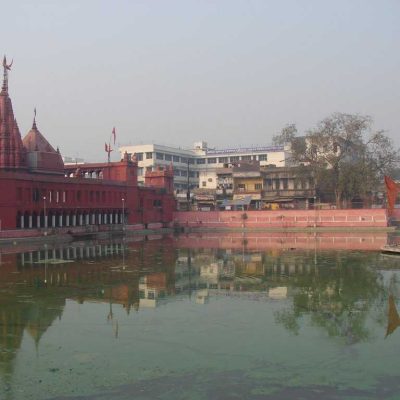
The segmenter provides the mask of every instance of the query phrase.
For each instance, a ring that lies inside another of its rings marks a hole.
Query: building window
[[[135,154],[137,161],[143,161],[143,153],[135,153]]]
[[[258,160],[261,161],[267,161],[267,154],[261,154],[258,156]]]
[[[40,199],[40,193],[39,189],[35,188],[34,187],[32,194],[33,195],[32,198],[33,202],[38,202]]]
[[[206,187],[206,181],[202,181],[202,186],[205,187]]]
[[[146,159],[152,159],[153,157],[153,153],[151,152],[146,152]]]
[[[164,160],[164,154],[162,153],[156,152],[156,159],[159,160]]]
[[[165,154],[165,160],[167,161],[171,161],[172,160],[172,156],[169,154]]]
[[[174,154],[173,158],[173,162],[180,162],[180,157],[179,156],[175,156]]]
[[[208,160],[208,164],[216,164],[217,163],[217,159],[215,158],[209,158]]]
[[[219,157],[218,160],[219,163],[224,163],[224,164],[229,162],[229,158],[227,157]]]
[[[241,159],[245,161],[251,161],[251,155],[243,155],[245,156],[241,156]]]
[[[208,182],[212,182],[214,180],[212,178],[208,178]]]
[[[138,176],[142,176],[143,174],[143,167],[139,167],[138,170]]]
[[[194,178],[195,176],[195,171],[189,171],[189,177],[190,177]]]
[[[188,164],[194,164],[195,163],[194,159],[189,158],[188,162],[190,163]]]
[[[188,162],[188,158],[184,157],[181,157],[181,163],[187,164]]]
[[[200,164],[205,164],[206,159],[204,158],[198,158],[197,161],[198,166]]]
[[[245,184],[241,184],[243,183],[239,184],[238,183],[238,187],[239,191],[244,191],[246,188]]]
[[[152,167],[150,166],[148,167],[146,167],[146,174],[148,172],[152,172]]]
[[[180,176],[180,170],[176,169],[174,169],[173,174],[174,172],[174,176]]]
[[[239,161],[239,156],[232,156],[231,155],[230,160],[231,163]]]
[[[283,189],[288,189],[288,180],[287,178],[283,178],[282,180],[283,184]]]
[[[187,177],[187,171],[185,170],[181,170],[181,176]]]
[[[262,184],[260,183],[256,183],[255,186],[255,190],[262,190]]]

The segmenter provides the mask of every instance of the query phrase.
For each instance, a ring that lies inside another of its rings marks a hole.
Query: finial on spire
[[[34,117],[33,122],[32,129],[37,129],[36,122],[36,106],[34,109]]]
[[[13,59],[10,64],[7,64],[6,56],[4,54],[3,63],[3,84],[1,93],[3,94],[7,94],[8,92],[8,71],[10,71],[13,63]]]

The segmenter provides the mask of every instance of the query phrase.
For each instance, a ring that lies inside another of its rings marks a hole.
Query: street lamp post
[[[186,193],[187,201],[187,211],[191,210],[190,209],[190,177],[189,160],[189,156],[187,159],[187,195]]]
[[[125,229],[125,200],[124,198],[120,199],[122,200],[122,228],[124,232]]]
[[[43,202],[44,218],[43,223],[45,230],[45,234],[46,232],[47,227],[47,223],[46,206],[46,196],[43,196]]]

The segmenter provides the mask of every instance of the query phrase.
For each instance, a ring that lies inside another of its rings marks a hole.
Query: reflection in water
[[[389,313],[385,313],[388,293],[398,293],[397,272],[398,260],[386,260],[377,252],[360,252],[359,247],[382,241],[371,237],[346,240],[346,250],[337,250],[339,239],[323,237],[324,251],[317,246],[323,242],[317,238],[313,243],[291,235],[289,241],[291,245],[275,238],[269,239],[270,247],[260,245],[266,242],[266,237],[220,237],[216,240],[206,236],[165,237],[160,240],[139,238],[116,241],[96,241],[80,242],[64,245],[38,245],[18,249],[14,247],[0,249],[0,376],[8,398],[18,398],[12,383],[16,376],[18,354],[26,335],[33,339],[37,353],[42,338],[57,319],[61,324],[68,303],[99,305],[103,312],[98,324],[106,323],[115,342],[126,339],[129,334],[124,316],[129,317],[132,311],[145,313],[155,309],[167,315],[184,300],[204,309],[205,313],[213,310],[212,305],[223,300],[249,315],[261,304],[265,304],[265,310],[270,310],[275,327],[305,340],[312,330],[321,332],[332,341],[348,346],[377,340],[374,334],[376,327],[384,332],[388,315],[386,336],[392,334],[400,323],[393,294],[389,296]],[[77,322],[70,331],[70,335],[83,335],[86,321],[74,313]],[[179,323],[172,321],[173,330],[168,333],[174,337],[180,330]],[[206,347],[211,345],[214,326],[208,329],[209,341]],[[226,320],[218,320],[217,327],[221,324],[229,325],[229,314]],[[263,318],[264,313],[254,315],[254,322]],[[349,242],[353,242],[356,250],[349,250]],[[190,318],[181,309],[182,318]],[[333,249],[327,248],[327,243],[333,243]],[[230,326],[230,333],[238,326]]]
[[[386,334],[386,337],[394,332],[400,325],[400,317],[398,313],[393,295],[389,295],[388,306],[388,322]]]

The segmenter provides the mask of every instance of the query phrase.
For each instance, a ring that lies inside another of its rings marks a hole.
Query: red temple
[[[3,64],[4,74],[2,89],[0,95],[0,230],[8,230],[19,229],[40,231],[52,228],[70,228],[82,226],[129,225],[141,224],[145,226],[156,223],[165,225],[171,222],[175,204],[173,193],[173,174],[172,167],[166,170],[150,172],[146,178],[146,186],[142,187],[137,185],[137,161],[126,154],[120,162],[96,163],[65,166],[59,150],[53,148],[37,128],[35,116],[32,128],[22,140],[13,111],[12,104],[8,91],[8,72],[11,67],[4,56]]]

